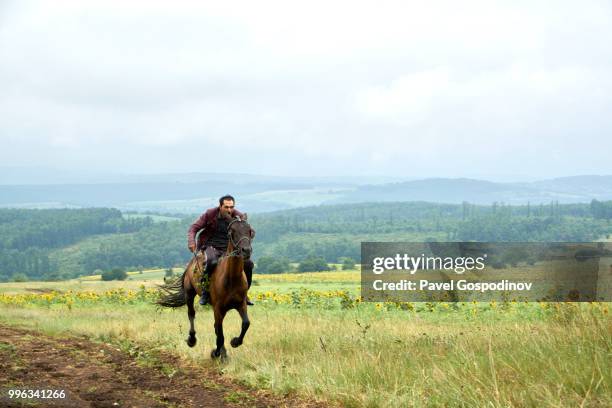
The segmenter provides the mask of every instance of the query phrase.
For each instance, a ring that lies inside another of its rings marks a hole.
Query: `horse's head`
[[[228,226],[228,237],[234,251],[235,251],[245,259],[249,259],[252,252],[251,242],[255,235],[255,231],[251,228],[250,224],[246,220],[246,213],[243,218],[236,217],[231,220]]]

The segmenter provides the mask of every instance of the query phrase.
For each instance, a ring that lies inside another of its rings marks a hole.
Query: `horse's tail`
[[[162,285],[158,285],[160,294],[160,296],[155,303],[160,306],[174,308],[181,307],[186,305],[186,294],[183,282],[188,269],[187,267],[181,276],[170,283],[166,283]]]

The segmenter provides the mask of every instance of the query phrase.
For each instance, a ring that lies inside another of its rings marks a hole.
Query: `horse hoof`
[[[234,337],[230,342],[231,346],[234,348],[239,347],[242,343],[242,342],[238,337]]]
[[[190,347],[194,347],[196,345],[197,341],[196,337],[188,337],[186,340],[187,345]]]
[[[218,359],[225,360],[227,357],[226,351],[223,347],[221,350],[215,349],[214,348],[211,352],[211,358],[214,359]]]

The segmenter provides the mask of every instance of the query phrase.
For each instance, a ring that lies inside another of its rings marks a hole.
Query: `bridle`
[[[231,227],[233,223],[238,222],[246,222],[246,221],[239,218],[240,217],[235,217],[228,225],[228,236],[229,240],[234,248],[234,250],[225,256],[230,257],[236,257],[240,255],[240,249],[237,244],[241,242],[241,241],[245,239],[249,241],[249,245],[250,244],[252,240],[249,234],[242,237],[236,242],[234,240],[231,233]]]

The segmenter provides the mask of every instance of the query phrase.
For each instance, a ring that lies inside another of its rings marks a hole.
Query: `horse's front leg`
[[[189,336],[186,341],[189,347],[194,347],[197,341],[196,337],[196,333],[194,324],[195,316],[196,312],[194,306],[194,301],[196,292],[192,289],[193,290],[188,290],[186,295],[187,299],[188,315],[190,323],[190,327]]]
[[[220,310],[220,307],[215,307],[214,314],[215,321],[214,325],[216,337],[216,349],[211,350],[211,356],[213,359],[220,358],[224,359],[227,355],[224,345],[223,322],[226,312]]]
[[[233,338],[230,342],[231,346],[235,348],[241,345],[243,342],[244,337],[250,325],[250,323],[247,312],[246,300],[238,310],[239,315],[240,314],[242,321],[241,332],[239,336]]]

